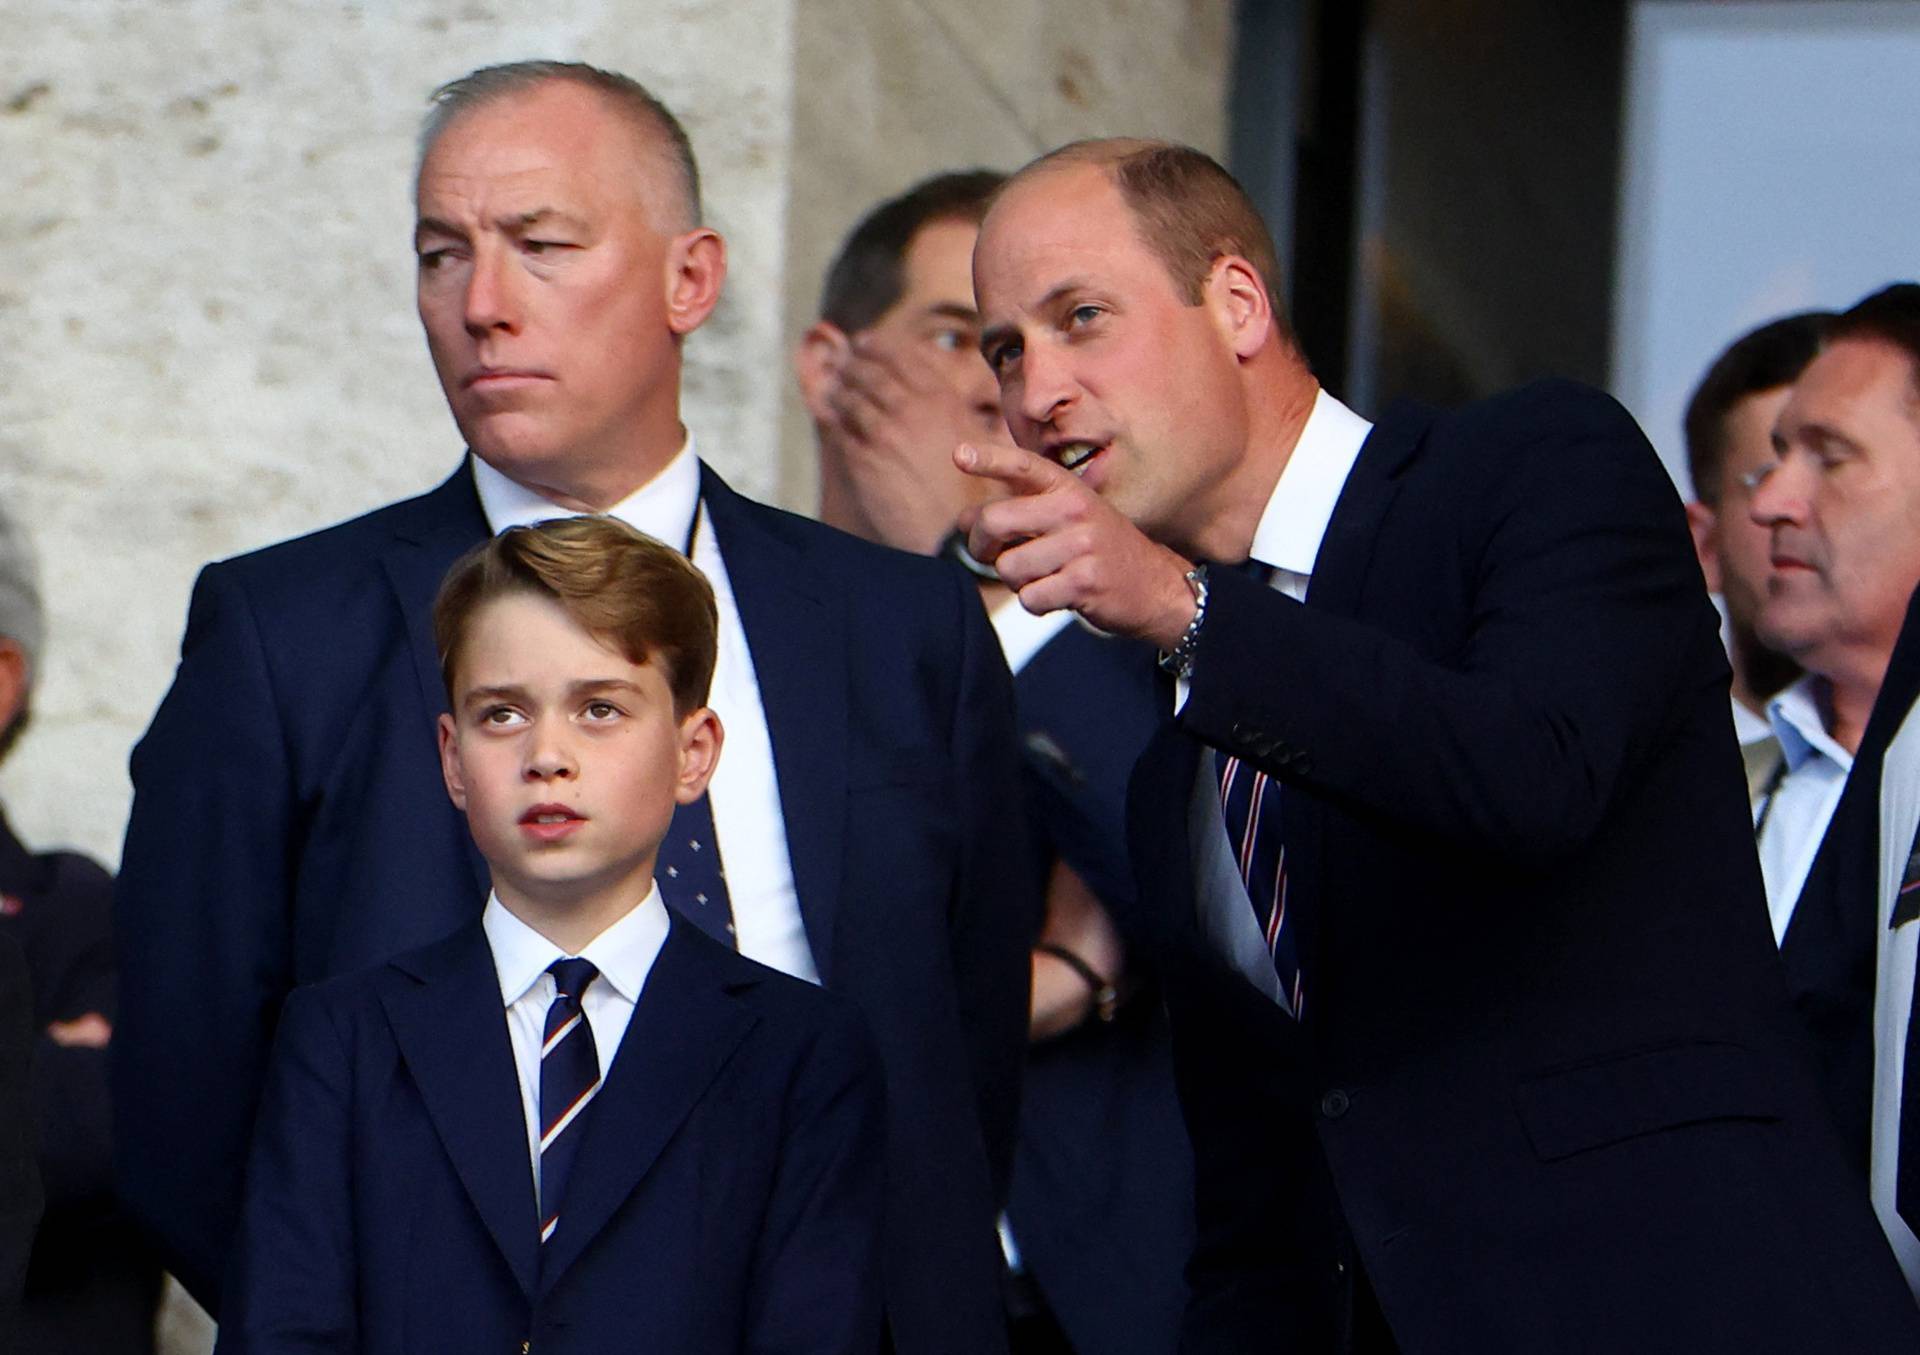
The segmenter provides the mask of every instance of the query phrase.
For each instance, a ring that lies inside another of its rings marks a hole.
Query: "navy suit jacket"
[[[1631,419],[1606,397],[1567,383],[1543,383],[1447,416],[1402,406],[1370,434],[1333,513],[1304,605],[1237,573],[1216,573],[1187,704],[1138,765],[1131,802],[1145,897],[1162,902],[1177,1076],[1196,1150],[1199,1230],[1184,1350],[1342,1349],[1358,1259],[1402,1348],[1418,1352],[1909,1350],[1920,1337],[1916,1311],[1821,1105],[1766,922],[1716,628],[1671,483]],[[1237,753],[1281,780],[1291,916],[1300,927],[1306,1018],[1297,1024],[1214,957],[1195,923],[1193,850],[1185,820],[1203,744]]]
[[[1920,693],[1920,592],[1915,592],[1846,783],[1780,946],[1795,1007],[1813,1037],[1823,1082],[1834,1114],[1862,1183],[1868,1178],[1870,1159],[1882,853],[1907,851],[1912,844],[1880,842],[1880,802],[1886,751]]]
[[[296,991],[285,1008],[263,1102],[217,1349],[225,1355],[328,1351],[361,1355],[536,1351],[656,1350],[683,1355],[871,1355],[880,1342],[881,1076],[870,1042],[852,1005],[736,955],[678,920],[672,924],[599,1093],[588,1108],[557,1231],[542,1253],[520,1091],[493,958],[479,923],[377,968]]]
[[[197,1296],[214,1305],[235,1217],[240,1168],[277,1011],[291,987],[363,967],[447,933],[479,914],[488,887],[484,866],[442,784],[432,729],[445,701],[430,634],[430,603],[449,564],[488,533],[466,466],[434,491],[328,530],[207,568],[197,583],[175,682],[133,757],[134,805],[115,899],[123,991],[115,1051],[120,1183],[131,1207],[164,1243],[170,1264]],[[802,919],[824,985],[853,999],[874,1033],[888,1081],[888,1240],[883,1263],[889,1326],[903,1355],[977,1355],[1003,1342],[993,1221],[1012,1150],[1038,893],[1024,868],[1009,677],[970,582],[952,566],[886,550],[738,496],[707,470],[702,495],[730,574],[766,708]]]
[[[1072,624],[1051,639],[1015,676],[1017,716],[1027,765],[1032,819],[1042,873],[1060,858],[1095,892],[1127,942],[1127,998],[1110,1024],[1092,1020],[1029,1049],[1008,1215],[1023,1263],[1076,1351],[1113,1355],[1172,1355],[1186,1298],[1183,1270],[1193,1237],[1192,1160],[1172,1080],[1170,1036],[1150,951],[1136,928],[1138,910],[1125,836],[1125,791],[1134,762],[1154,733],[1164,704],[1151,648]]]

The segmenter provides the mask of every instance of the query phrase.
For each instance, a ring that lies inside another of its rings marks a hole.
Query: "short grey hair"
[[[416,174],[439,137],[463,114],[513,95],[522,94],[553,82],[569,82],[600,94],[651,143],[662,147],[683,196],[684,228],[696,226],[703,221],[698,167],[689,137],[679,120],[656,96],[632,78],[584,63],[549,60],[527,60],[479,68],[439,87],[431,97],[431,105],[419,132]]]

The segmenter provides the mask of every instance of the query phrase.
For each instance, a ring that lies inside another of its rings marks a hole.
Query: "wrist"
[[[1182,577],[1182,586],[1188,591],[1188,606],[1174,609],[1173,617],[1185,617],[1182,627],[1174,636],[1171,643],[1161,643],[1160,668],[1179,679],[1191,680],[1194,657],[1205,620],[1209,596],[1207,566],[1203,563],[1186,570]]]
[[[1082,957],[1067,947],[1042,941],[1034,946],[1035,953],[1052,957],[1074,972],[1085,985],[1089,995],[1089,1013],[1103,1023],[1111,1022],[1118,1007],[1119,995],[1114,983],[1100,974]]]

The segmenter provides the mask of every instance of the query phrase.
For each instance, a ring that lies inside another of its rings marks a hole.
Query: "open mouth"
[[[1104,444],[1084,441],[1076,441],[1059,445],[1050,450],[1053,459],[1064,468],[1077,475],[1083,475],[1087,466],[1104,448]]]

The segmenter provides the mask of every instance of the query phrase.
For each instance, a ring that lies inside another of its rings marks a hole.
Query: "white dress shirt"
[[[1773,698],[1768,705],[1770,724],[1782,748],[1784,774],[1771,795],[1763,796],[1755,806],[1759,856],[1776,943],[1781,942],[1854,762],[1851,754],[1828,735],[1818,700],[1817,678],[1809,673]]]
[[[1251,557],[1273,569],[1272,586],[1292,598],[1304,602],[1318,553],[1340,494],[1372,426],[1322,388],[1257,526],[1250,550]],[[1226,835],[1213,756],[1204,751],[1189,807],[1188,828],[1195,866],[1196,905],[1200,927],[1215,950],[1271,1000],[1280,1003],[1279,978]],[[1175,709],[1184,704],[1186,689],[1181,684]]]
[[[1010,673],[1017,676],[1039,651],[1068,626],[1078,620],[1077,614],[1066,608],[1038,615],[1026,611],[1016,594],[1010,593],[996,604],[989,616]]]
[[[1907,922],[1895,930],[1888,927],[1911,846],[1920,827],[1920,719],[1915,716],[1920,704],[1912,708],[1887,749],[1880,786],[1880,878],[1875,1020],[1875,1060],[1870,1187],[1873,1206],[1911,1289],[1920,1299],[1920,1240],[1896,1210],[1901,1102],[1908,1021],[1915,996],[1916,961],[1920,956],[1920,922]]]
[[[745,956],[807,981],[819,983],[797,898],[768,725],[753,662],[718,541],[699,499],[700,468],[691,432],[683,449],[652,479],[606,513],[680,550],[693,534],[693,560],[714,588],[719,618],[717,655],[709,703],[724,727],[723,750],[709,785],[709,801],[725,872],[738,950]],[[476,488],[491,530],[578,515],[525,488],[476,457],[471,459]]]
[[[529,1143],[529,1165],[538,1193],[540,1128],[539,1099],[545,1019],[556,994],[556,982],[546,969],[557,960],[572,957],[506,909],[496,895],[490,895],[481,920],[498,976],[518,1078]],[[603,1081],[619,1050],[637,1002],[669,930],[669,921],[657,887],[651,887],[640,904],[589,942],[578,955],[594,964],[600,975],[581,994],[582,1009],[593,1037]]]

